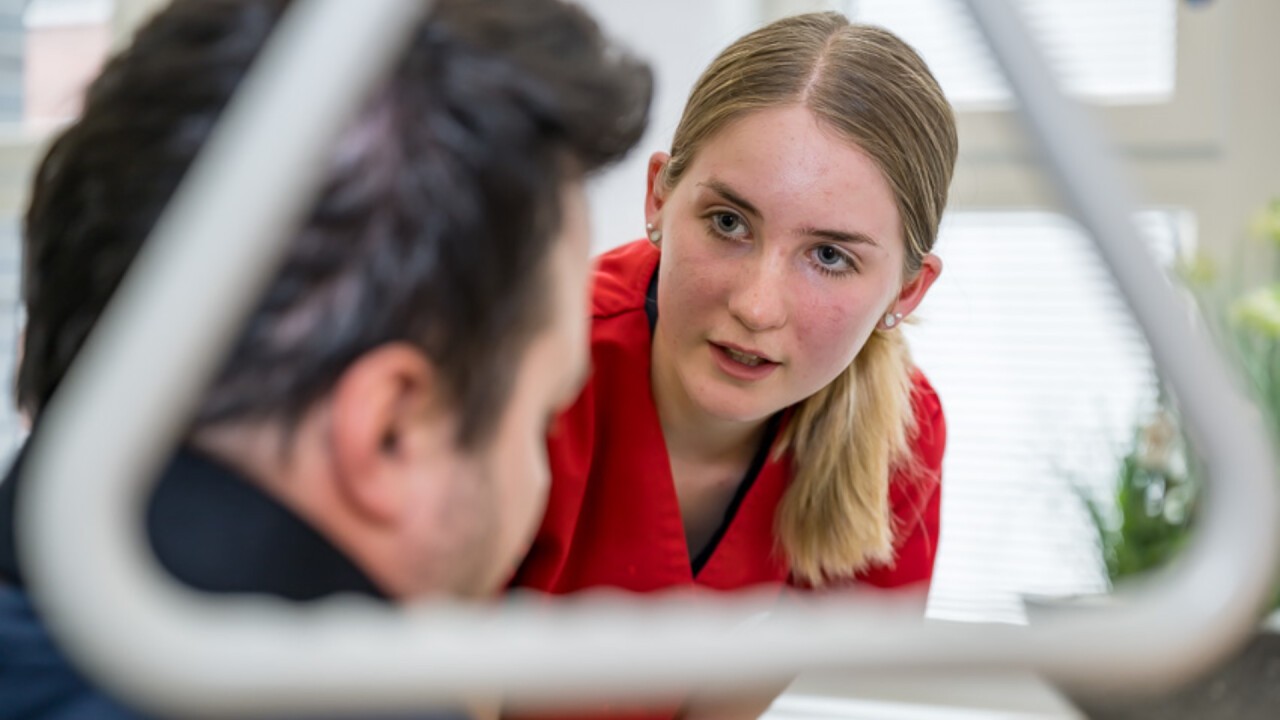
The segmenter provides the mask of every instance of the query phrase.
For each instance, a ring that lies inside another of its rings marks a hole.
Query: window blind
[[[1012,0],[1066,90],[1097,102],[1123,104],[1162,102],[1174,95],[1176,74],[1176,0],[1072,0]],[[924,57],[952,102],[960,106],[1003,104],[1010,100],[1011,94],[979,32],[959,0],[844,0],[833,5],[854,19],[886,27],[903,37]]]
[[[27,5],[25,21],[28,28],[57,27],[72,25],[97,25],[110,23],[115,7],[115,0],[32,0],[22,3]]]
[[[20,319],[20,290],[21,256],[18,218],[11,216],[0,218],[0,465],[7,470],[10,461],[25,436],[25,427],[16,409],[15,388],[15,378]]]
[[[1102,592],[1108,588],[1093,526],[1079,496],[1109,499],[1118,463],[1134,427],[1155,406],[1156,382],[1150,351],[1111,278],[1087,236],[1068,218],[1048,212],[954,212],[945,219],[936,250],[944,261],[944,272],[916,313],[920,322],[905,328],[917,363],[937,388],[948,421],[948,445],[944,463],[942,533],[929,607],[931,617],[958,620],[1022,622],[1024,596],[1064,596]],[[1167,263],[1193,239],[1192,221],[1184,211],[1165,210],[1144,212],[1137,220],[1155,255]]]

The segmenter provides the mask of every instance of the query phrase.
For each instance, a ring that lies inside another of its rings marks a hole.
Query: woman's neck
[[[656,328],[651,353],[651,389],[668,452],[672,457],[698,463],[748,462],[754,454],[767,425],[767,420],[741,422],[717,418],[707,413],[693,402],[675,369],[675,364],[666,351],[664,343],[659,342]]]

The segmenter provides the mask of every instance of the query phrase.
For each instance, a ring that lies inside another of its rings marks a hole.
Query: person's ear
[[[890,308],[890,312],[899,314],[904,317],[910,315],[925,297],[928,291],[941,274],[942,270],[942,260],[935,255],[931,253],[924,256],[919,270],[914,277],[902,287],[893,306]]]
[[[422,482],[421,471],[424,453],[430,453],[432,441],[451,440],[453,430],[448,414],[439,411],[443,403],[434,366],[420,350],[404,343],[392,343],[367,352],[353,363],[340,377],[331,396],[329,426],[332,472],[340,495],[354,513],[375,524],[393,523],[409,507],[408,495],[414,482]]]
[[[670,154],[660,151],[652,154],[649,159],[647,175],[647,185],[644,211],[646,222],[660,228],[659,216],[666,198],[665,170],[670,160]]]

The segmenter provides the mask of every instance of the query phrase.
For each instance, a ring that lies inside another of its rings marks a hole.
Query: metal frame
[[[280,27],[43,418],[41,439],[31,450],[19,528],[30,587],[59,642],[97,682],[153,711],[187,715],[349,712],[360,709],[399,709],[496,691],[518,701],[575,700],[744,683],[809,670],[855,669],[862,673],[1029,668],[1066,682],[1109,688],[1152,686],[1183,679],[1235,647],[1256,625],[1277,565],[1277,496],[1273,459],[1259,416],[1232,385],[1224,364],[1138,241],[1129,219],[1129,191],[1086,116],[1057,91],[1043,63],[1004,0],[967,0],[1014,86],[1038,145],[1082,222],[1092,231],[1183,407],[1211,478],[1198,532],[1181,559],[1155,582],[1119,594],[1115,605],[1101,610],[1061,610],[1026,628],[924,622],[896,607],[863,599],[817,600],[797,608],[751,594],[710,603],[676,598],[636,600],[600,593],[550,606],[514,601],[502,609],[441,605],[400,610],[347,598],[300,608],[271,600],[214,599],[180,588],[161,573],[146,548],[140,521],[148,483],[276,264],[288,229],[314,194],[324,152],[372,82],[390,65],[426,3],[413,0],[299,2]],[[295,80],[323,76],[324,85]]]

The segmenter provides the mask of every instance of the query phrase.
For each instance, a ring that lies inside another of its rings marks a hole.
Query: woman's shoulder
[[[946,423],[941,400],[932,384],[920,368],[915,368],[912,374],[912,403],[914,418],[914,430],[911,440],[911,450],[917,465],[928,471],[926,475],[936,480],[939,473],[946,444]]]
[[[912,387],[912,401],[913,409],[918,425],[921,421],[934,422],[944,422],[942,403],[937,391],[922,370],[917,367],[913,369],[911,377]]]
[[[614,248],[597,257],[595,261],[592,294],[593,318],[602,319],[633,311],[643,311],[647,289],[658,264],[660,254],[654,246],[645,240],[636,240]]]

